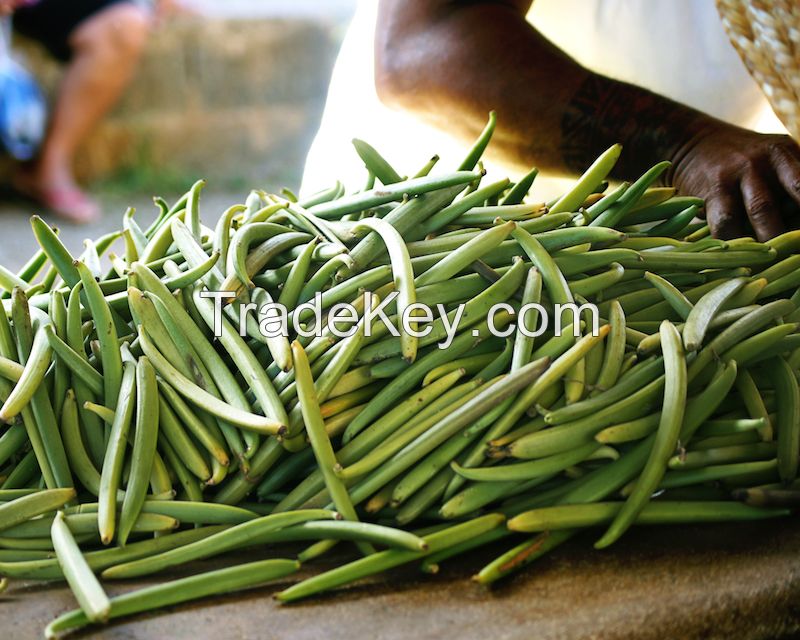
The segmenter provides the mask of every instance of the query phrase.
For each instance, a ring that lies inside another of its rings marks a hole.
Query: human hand
[[[673,182],[680,192],[701,197],[706,200],[706,217],[713,236],[727,239],[748,235],[746,224],[748,220],[758,239],[764,241],[785,231],[787,227],[800,226],[800,147],[787,135],[762,134],[728,125],[718,125],[695,136],[678,155],[673,175]]]

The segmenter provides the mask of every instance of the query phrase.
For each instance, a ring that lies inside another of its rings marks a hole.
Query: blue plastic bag
[[[32,75],[12,57],[10,43],[10,20],[4,19],[0,29],[0,96],[0,141],[7,154],[20,161],[29,160],[34,157],[45,135],[47,115],[46,101],[38,84]]]

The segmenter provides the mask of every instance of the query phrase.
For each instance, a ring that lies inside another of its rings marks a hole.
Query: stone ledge
[[[338,23],[305,19],[208,19],[186,17],[164,24],[153,33],[135,79],[121,103],[86,142],[76,168],[82,178],[93,180],[146,165],[150,173],[166,167],[172,172],[198,173],[218,182],[262,179],[272,173],[281,182],[298,183],[306,151],[317,128],[338,43]],[[42,51],[26,42],[25,51],[31,67],[49,94],[53,96],[61,70]]]

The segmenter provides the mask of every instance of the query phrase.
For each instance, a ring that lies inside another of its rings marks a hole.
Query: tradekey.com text
[[[379,302],[376,296],[368,295],[363,296],[363,307],[349,303],[338,303],[325,310],[321,294],[317,293],[313,300],[301,304],[290,311],[280,303],[270,302],[260,305],[251,302],[239,304],[237,311],[226,303],[238,295],[232,291],[202,291],[201,297],[214,299],[213,332],[216,338],[222,335],[224,318],[238,322],[238,331],[241,336],[247,336],[248,316],[256,318],[260,332],[265,338],[290,337],[294,335],[306,337],[322,337],[326,330],[338,338],[345,338],[353,335],[361,324],[365,337],[370,337],[377,323],[382,323],[386,329],[380,333],[400,337],[400,331],[422,340],[437,328],[439,335],[444,330],[444,337],[437,345],[442,349],[448,348],[459,331],[459,326],[465,319],[466,304],[462,303],[448,313],[444,304],[429,305],[416,302],[404,306],[398,315],[388,313],[398,302],[398,293],[392,292]],[[499,303],[492,306],[486,314],[486,327],[491,335],[502,338],[512,336],[517,329],[526,337],[534,338],[544,334],[551,326],[556,337],[571,331],[573,336],[587,335],[581,329],[581,318],[593,337],[599,334],[599,312],[596,305],[567,303],[553,305],[552,311],[537,303],[523,305],[518,310],[508,303]],[[497,316],[502,313],[517,316],[517,323],[497,322]],[[469,325],[477,325],[474,318],[469,318]],[[478,328],[472,331],[477,337]]]

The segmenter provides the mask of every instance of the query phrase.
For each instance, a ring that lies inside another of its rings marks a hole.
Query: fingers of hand
[[[747,215],[759,241],[765,241],[784,232],[785,227],[781,218],[781,211],[780,204],[771,187],[763,177],[756,173],[751,172],[743,176],[741,183],[741,191]]]
[[[744,216],[741,199],[735,196],[732,190],[725,190],[721,189],[714,195],[707,198],[706,205],[706,217],[713,236],[722,239],[730,239],[743,236],[745,231],[742,223]]]
[[[781,185],[796,204],[800,206],[800,147],[793,141],[788,139],[782,144],[777,144],[773,146],[771,156],[772,163],[777,177]]]

